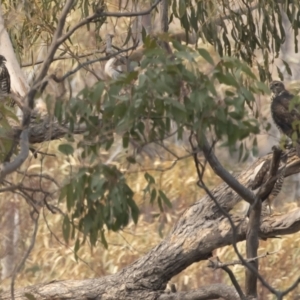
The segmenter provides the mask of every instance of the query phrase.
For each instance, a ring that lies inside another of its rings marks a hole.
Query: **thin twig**
[[[298,279],[288,288],[284,291],[282,291],[279,295],[278,299],[281,300],[283,299],[283,297],[296,288],[300,283],[300,277],[298,277]]]
[[[222,263],[218,258],[217,261],[212,260],[214,259],[209,259],[210,265],[209,263],[208,267],[213,268],[215,269],[220,268],[227,266],[243,265],[243,262],[239,260],[237,260],[230,262],[226,263]],[[266,253],[256,257],[248,259],[245,259],[246,262],[250,262],[256,260],[267,257],[267,256],[272,255],[278,252],[279,251],[275,251],[271,252],[266,252]]]
[[[62,56],[54,57],[52,61],[64,60],[71,59],[78,59],[83,58],[94,55],[97,53],[101,53],[101,54],[105,53],[105,47],[104,49],[98,50],[96,50],[92,52],[76,56],[77,57],[71,56]],[[21,65],[22,68],[29,67],[30,67],[44,63],[44,60],[40,60],[38,61],[29,63],[25,63]]]
[[[229,267],[225,266],[221,268],[229,275],[227,276],[229,276],[232,283],[239,295],[241,299],[245,299],[245,296],[241,288],[241,287],[238,282],[232,271]]]
[[[120,13],[114,12],[108,12],[100,11],[99,14],[100,16],[111,17],[119,18],[122,17],[131,17],[147,15],[151,13],[158,5],[161,1],[162,0],[155,0],[157,1],[153,4],[152,4],[150,8],[142,11],[132,12],[124,12]]]
[[[107,55],[107,56],[100,58],[99,58],[82,63],[79,64],[79,66],[72,70],[68,72],[63,76],[60,78],[58,78],[54,81],[58,82],[61,82],[65,80],[68,77],[72,75],[78,71],[82,68],[89,65],[97,62],[109,60],[111,58],[115,57],[120,54],[128,51],[136,49],[137,45],[138,44],[134,45],[133,46],[126,49],[121,50],[115,53]]]

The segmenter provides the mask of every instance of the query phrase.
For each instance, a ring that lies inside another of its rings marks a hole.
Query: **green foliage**
[[[163,191],[159,189],[156,188],[156,183],[154,177],[150,175],[150,174],[146,172],[145,175],[144,175],[147,182],[147,185],[144,190],[145,195],[148,194],[150,195],[150,203],[152,204],[156,201],[157,201],[159,208],[161,212],[164,212],[163,202],[167,207],[172,208],[172,205],[170,201]]]
[[[243,9],[236,6],[230,1],[198,1],[196,2],[189,0],[187,1],[172,1],[172,15],[179,19],[187,34],[193,31],[199,33],[202,39],[213,45],[221,57],[228,56],[238,57],[250,65],[256,64],[260,71],[260,79],[264,81],[271,78],[269,71],[269,64],[274,62],[274,59],[278,57],[281,45],[285,42],[285,31],[283,27],[282,12],[286,13],[294,31],[295,47],[295,52],[298,52],[298,44],[297,39],[299,24],[299,18],[294,16],[299,9],[299,1],[287,1],[283,2],[270,0],[254,2],[249,0],[243,1],[245,8]],[[263,64],[258,63],[255,59],[257,49],[263,54]],[[258,16],[261,23],[256,22],[255,18],[255,14]],[[269,58],[269,53],[273,53],[274,57]],[[226,12],[226,15],[222,15],[221,12]]]
[[[72,144],[65,143],[59,146],[59,151],[69,156],[73,156],[76,149],[85,163],[66,183],[61,192],[60,199],[65,199],[68,211],[63,222],[63,233],[66,241],[76,238],[75,253],[88,237],[94,246],[99,239],[106,247],[105,230],[118,230],[126,226],[131,218],[136,224],[139,211],[133,197],[134,193],[127,184],[123,174],[117,167],[104,164],[99,156],[100,148],[110,150],[121,137],[123,149],[127,149],[132,142],[140,147],[156,142],[163,143],[167,136],[172,135],[181,140],[184,133],[194,131],[200,136],[207,133],[231,151],[238,151],[240,159],[245,160],[250,153],[243,141],[258,134],[259,128],[255,106],[255,95],[268,93],[268,89],[264,83],[260,82],[250,68],[256,65],[261,81],[270,80],[269,65],[278,55],[280,47],[285,39],[279,4],[270,0],[257,2],[256,12],[262,21],[259,25],[254,19],[254,2],[249,0],[243,1],[246,8],[242,11],[237,11],[229,1],[213,1],[169,0],[170,20],[178,19],[187,36],[193,32],[199,34],[204,43],[212,44],[219,54],[218,62],[205,48],[196,46],[194,50],[167,36],[152,38],[143,30],[143,57],[140,63],[140,69],[128,73],[115,80],[107,82],[100,81],[90,88],[83,89],[76,97],[72,97],[68,103],[57,101],[54,108],[54,115],[59,122],[70,125],[71,130],[77,126],[84,126],[86,130],[81,140],[76,143],[70,135],[68,139]],[[9,29],[17,52],[22,54],[22,39],[26,39],[27,46],[31,46],[39,40],[50,40],[57,25],[58,17],[63,3],[46,0],[33,4],[29,3],[23,21]],[[76,1],[64,32],[100,8],[95,3],[85,0]],[[150,202],[159,207],[162,212],[165,206],[171,207],[171,203],[164,192],[158,188],[149,174],[145,174],[147,185],[145,192],[149,194]],[[282,6],[293,26],[296,38],[298,19],[294,17],[296,9],[300,4],[284,2]],[[107,19],[101,18],[91,24],[87,24],[87,30],[94,31],[97,45],[101,41],[100,28]],[[65,51],[73,57],[78,50],[72,36],[66,43]],[[132,28],[128,27],[127,34],[124,35],[121,46],[132,45]],[[159,38],[172,44],[173,55],[168,55],[161,45]],[[137,164],[135,154],[128,154],[126,161],[130,164]],[[256,51],[261,51],[263,58],[262,64],[255,60]],[[254,136],[252,150],[253,154],[257,154],[257,142]],[[8,144],[1,140],[3,153],[7,153]],[[209,65],[209,71],[202,68],[202,64]],[[224,87],[224,94],[220,93],[218,86]],[[104,4],[103,11],[109,10],[108,4]],[[289,74],[290,70],[287,63],[283,62]],[[77,230],[82,233],[83,238],[76,234]],[[41,28],[33,32],[31,28]],[[226,12],[226,16],[219,13]]]
[[[93,247],[99,239],[105,245],[107,245],[104,233],[105,227],[109,230],[117,231],[125,227],[131,218],[137,224],[138,218],[139,210],[133,198],[133,193],[127,184],[122,173],[114,166],[108,166],[99,164],[93,167],[81,167],[76,174],[63,188],[60,196],[60,200],[66,200],[68,213],[64,218],[63,225],[63,232],[64,238],[67,242],[75,237],[75,229],[79,230],[83,235],[83,242],[88,236]],[[79,248],[79,239],[75,245],[75,253]]]
[[[255,101],[254,94],[265,93],[267,89],[256,77],[248,66],[237,58],[224,56],[217,64],[205,49],[195,50],[172,40],[174,51],[173,56],[166,57],[164,50],[160,48],[155,40],[146,35],[144,56],[141,62],[141,70],[132,72],[106,84],[100,82],[90,89],[85,89],[67,105],[55,109],[58,118],[74,124],[76,123],[85,124],[88,130],[76,147],[83,150],[81,155],[83,159],[90,161],[90,167],[80,168],[76,176],[63,188],[61,197],[66,199],[69,217],[65,217],[63,228],[65,239],[74,238],[74,227],[84,234],[84,240],[88,235],[93,246],[99,238],[105,244],[104,228],[115,231],[127,225],[131,216],[135,223],[138,219],[138,209],[133,198],[133,192],[127,184],[122,173],[114,166],[105,165],[99,161],[99,147],[109,149],[114,143],[114,132],[123,138],[123,147],[127,149],[130,139],[142,146],[155,141],[163,141],[167,135],[175,133],[180,140],[184,131],[209,132],[218,139],[222,141],[224,146],[233,148],[238,141],[242,141],[250,135],[259,133],[259,124],[251,112]],[[144,192],[149,194],[151,203],[157,203],[160,211],[164,212],[164,205],[171,208],[171,203],[163,191],[158,189],[151,174],[145,173],[147,184]],[[207,73],[198,69],[198,62],[202,58],[212,66],[211,72]],[[225,96],[221,99],[216,89],[219,84],[227,86]],[[73,154],[73,148],[64,144],[60,146],[60,151],[68,155]],[[183,97],[181,91],[183,84],[190,93]],[[172,133],[171,121],[177,125],[177,131]],[[135,163],[134,156],[128,156],[128,163]],[[101,121],[98,116],[101,111]]]

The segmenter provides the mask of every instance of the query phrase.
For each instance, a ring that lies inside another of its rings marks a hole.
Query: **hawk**
[[[292,138],[294,131],[297,135],[296,145],[296,153],[300,158],[300,110],[297,109],[300,107],[295,106],[291,111],[289,108],[290,103],[294,96],[294,95],[288,92],[285,88],[284,84],[280,81],[272,81],[270,84],[270,89],[273,94],[271,100],[271,114],[274,121],[279,130],[290,138]]]
[[[10,75],[5,65],[6,59],[3,55],[0,55],[0,98],[5,98],[10,92]],[[10,106],[12,106],[14,105],[14,101],[11,101]]]
[[[271,213],[271,204],[274,200],[279,194],[281,192],[284,181],[286,167],[287,161],[287,156],[285,155],[281,157],[279,168],[281,169],[278,172],[276,181],[272,190],[266,199],[269,207]],[[271,160],[267,160],[260,165],[256,168],[260,168],[256,174],[250,186],[254,193],[257,193],[260,187],[266,183],[269,177],[269,173],[271,164]]]

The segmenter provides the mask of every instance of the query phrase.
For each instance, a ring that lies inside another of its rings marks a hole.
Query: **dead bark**
[[[167,237],[161,243],[135,262],[114,275],[98,278],[82,280],[57,281],[20,289],[15,292],[15,299],[25,299],[25,293],[33,294],[38,299],[177,299],[178,293],[172,298],[164,298],[168,295],[165,290],[167,284],[170,279],[193,263],[207,259],[212,256],[212,250],[232,244],[232,230],[228,221],[208,196],[204,196],[201,200],[190,206],[183,214]],[[300,208],[283,215],[266,216],[262,219],[260,227],[260,237],[265,239],[280,235],[295,233],[300,230]],[[219,203],[226,211],[230,211],[242,199],[224,183],[212,189],[212,193]],[[237,229],[237,241],[245,240],[249,219],[243,215],[232,213],[232,219]],[[272,153],[259,159],[250,167],[236,177],[243,186],[249,187],[255,168],[265,160],[272,158]],[[300,172],[300,159],[291,150],[288,159],[285,176]],[[10,293],[2,293],[0,299],[11,299]],[[180,295],[181,299],[197,299],[185,297],[183,291]]]

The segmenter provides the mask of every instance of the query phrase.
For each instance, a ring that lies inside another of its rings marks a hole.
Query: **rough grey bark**
[[[50,283],[37,285],[16,291],[15,299],[25,299],[25,293],[31,293],[38,299],[152,299],[177,299],[179,293],[175,295],[165,292],[166,285],[171,278],[195,262],[207,259],[212,256],[212,250],[232,244],[232,232],[229,222],[222,214],[214,203],[207,195],[200,200],[187,208],[170,233],[163,241],[144,256],[114,275],[98,278],[82,280],[55,281]],[[300,230],[300,208],[286,214],[280,215],[267,216],[262,219],[260,227],[260,237],[265,239],[280,235],[295,233]],[[242,200],[227,184],[223,183],[212,190],[212,194],[216,197],[222,207],[227,211],[231,211],[234,206]],[[249,219],[243,215],[232,212],[232,219],[237,229],[237,241],[245,240]],[[256,167],[267,159],[271,159],[272,154],[268,154],[256,161],[253,165],[236,177],[244,186],[249,187],[251,183],[251,178]],[[286,171],[286,176],[300,172],[300,160],[292,150],[289,155]],[[10,293],[2,293],[0,299],[10,299]],[[180,299],[199,299],[185,297],[185,292],[180,292]],[[174,298],[166,298],[168,294]]]
[[[29,128],[29,143],[33,144],[58,139],[63,137],[67,134],[71,133],[76,134],[80,134],[86,132],[87,128],[85,124],[79,125],[74,125],[74,129],[71,129],[69,124],[60,124],[56,121],[51,120],[51,118],[47,117],[46,118],[42,118],[36,123],[32,122]],[[22,131],[20,127],[13,127],[13,130],[9,134],[10,138],[14,138],[18,137],[20,132]],[[101,120],[99,120],[99,131],[101,126]]]

